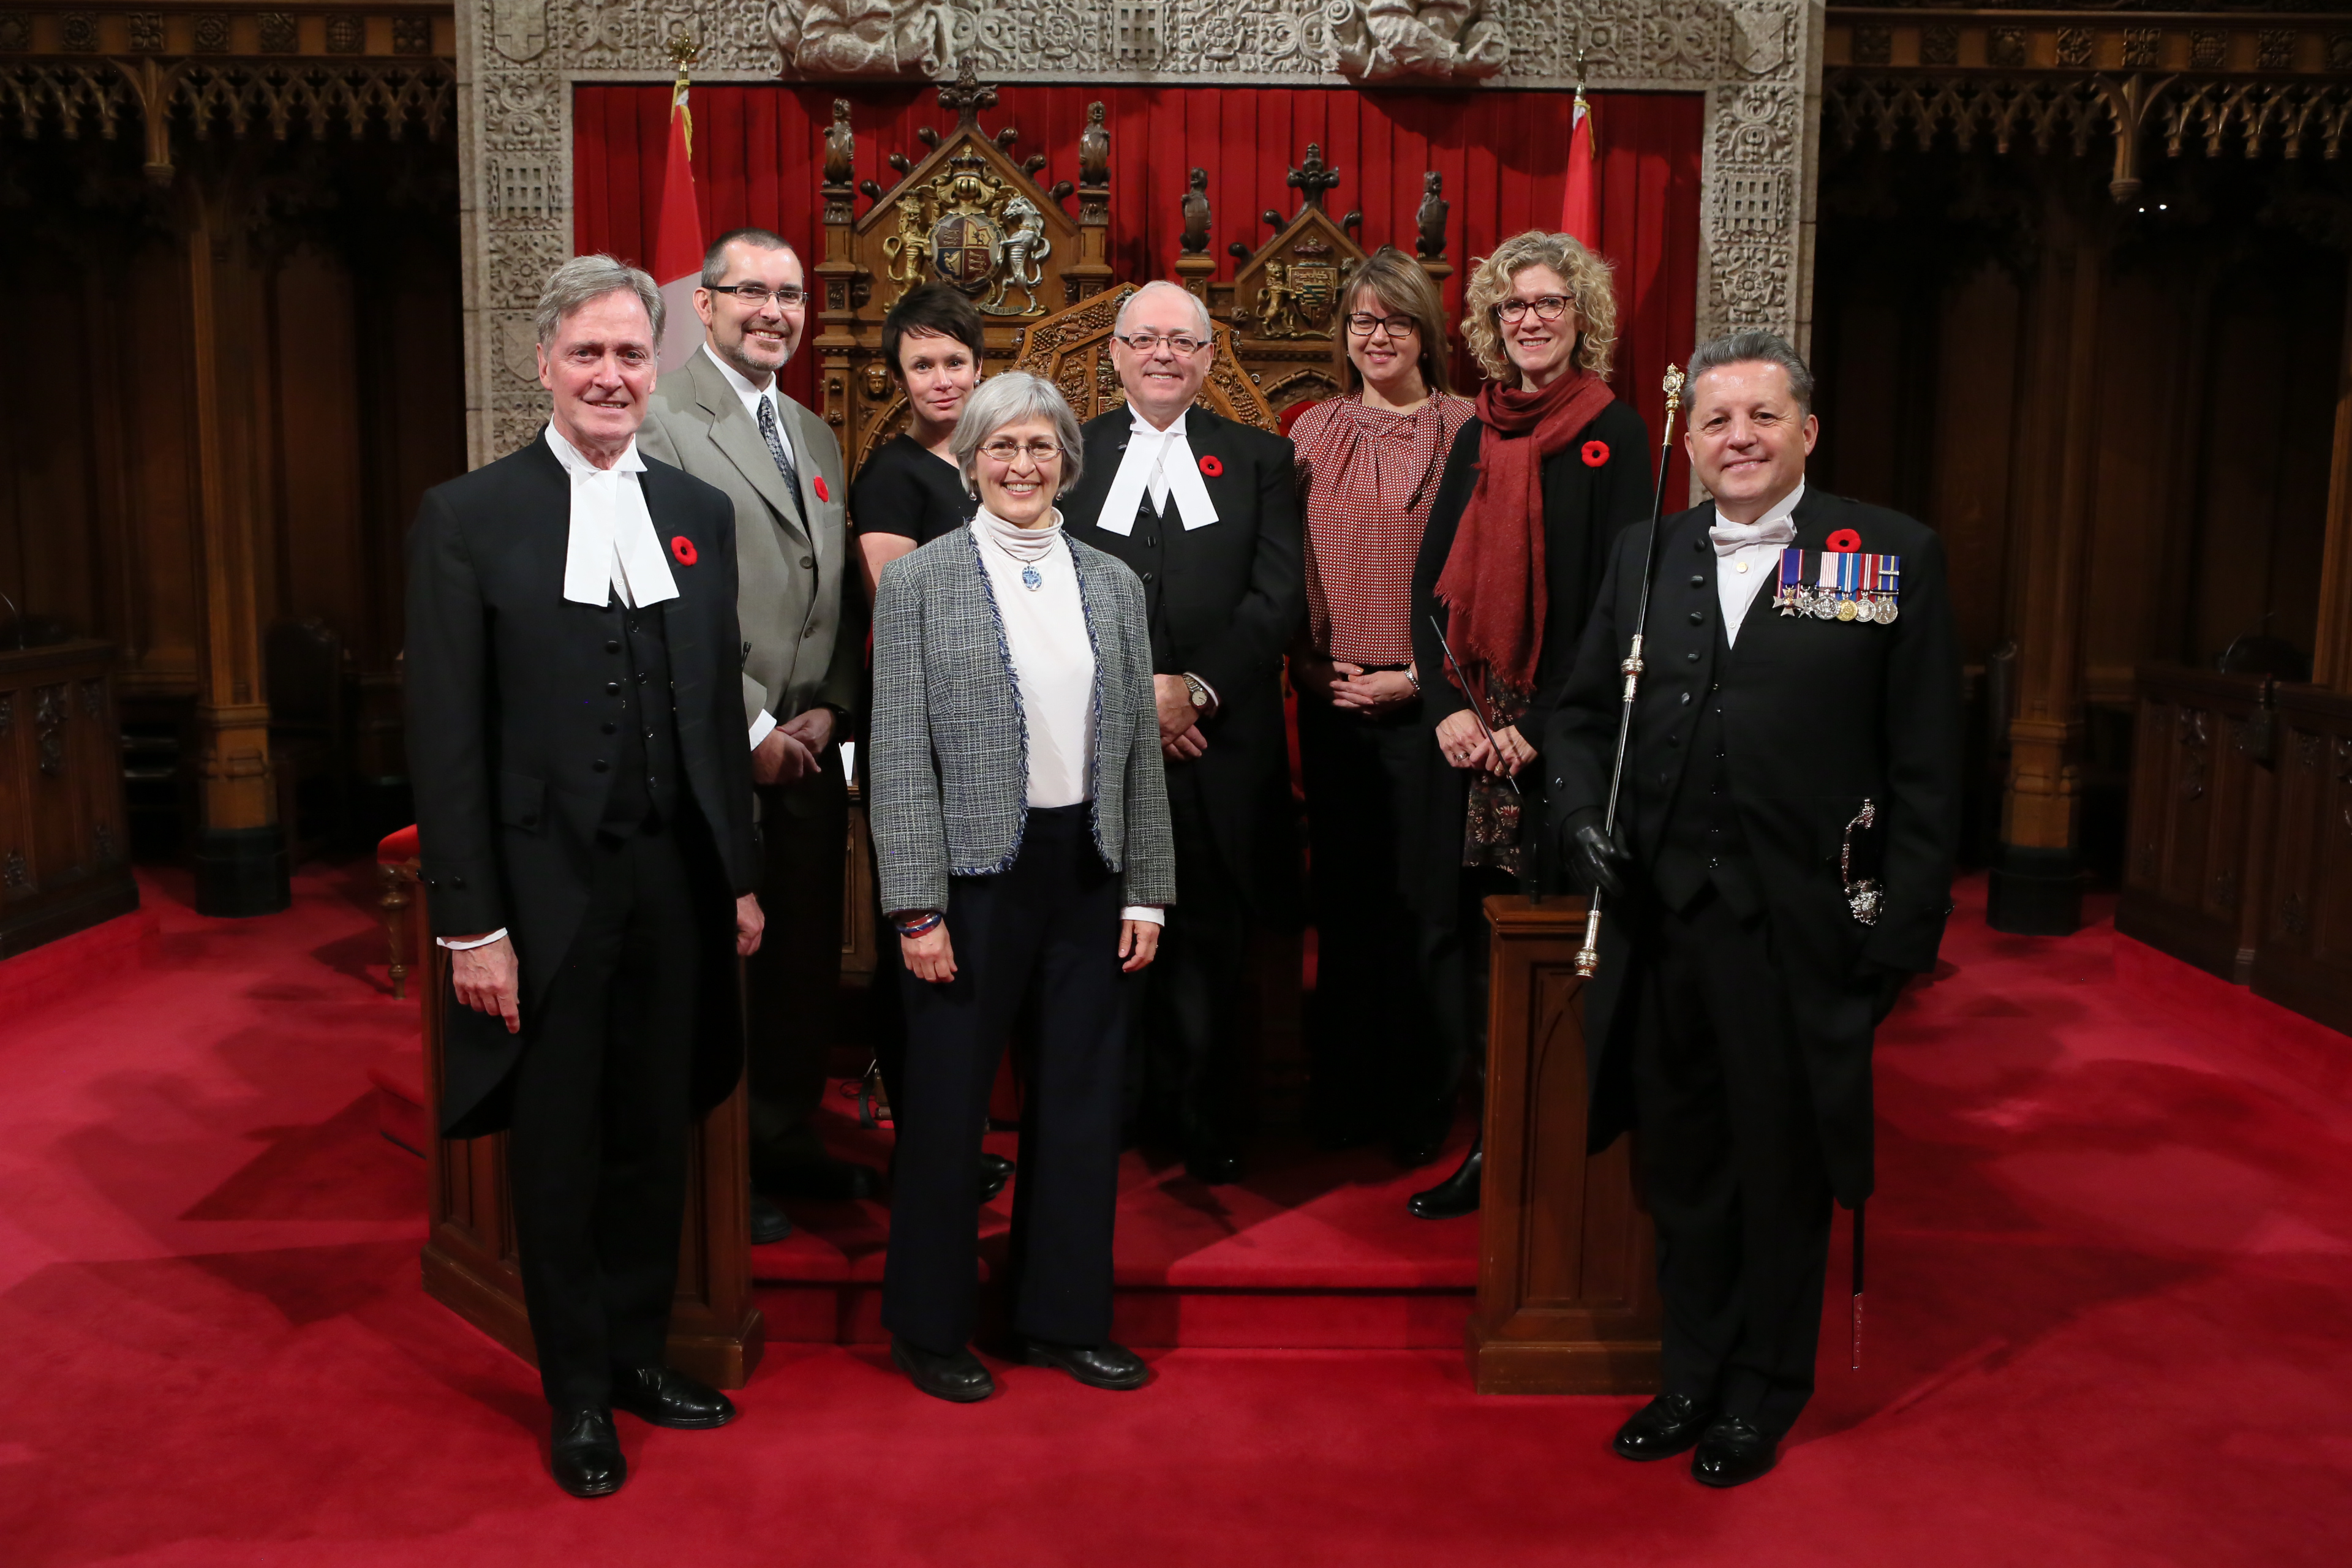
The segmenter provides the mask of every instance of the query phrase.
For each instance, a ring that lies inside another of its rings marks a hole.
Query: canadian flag
[[[652,271],[659,284],[667,312],[659,352],[659,368],[664,374],[679,366],[703,341],[703,328],[693,304],[693,294],[699,285],[705,247],[690,161],[691,126],[687,70],[681,64],[674,90],[664,182],[652,251]]]
[[[1590,248],[1598,249],[1600,220],[1596,150],[1591,109],[1580,84],[1573,100],[1567,180],[1560,228]]]

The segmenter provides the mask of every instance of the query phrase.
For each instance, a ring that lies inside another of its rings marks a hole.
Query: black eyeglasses
[[[1381,317],[1369,312],[1353,312],[1344,318],[1347,330],[1351,335],[1369,338],[1376,329],[1384,328],[1393,339],[1414,334],[1419,327],[1416,319],[1408,315]]]
[[[1515,298],[1503,300],[1494,308],[1498,320],[1506,323],[1517,323],[1531,308],[1539,321],[1558,321],[1565,313],[1571,302],[1568,298],[1557,295],[1546,295],[1530,301]]]
[[[806,291],[798,286],[784,286],[772,290],[763,285],[755,283],[744,283],[733,285],[706,285],[709,292],[731,294],[746,306],[755,310],[762,308],[772,297],[781,307],[788,309],[801,304],[807,297]]]

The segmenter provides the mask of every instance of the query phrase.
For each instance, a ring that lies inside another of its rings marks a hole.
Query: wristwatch
[[[1195,707],[1204,712],[1211,709],[1213,703],[1213,696],[1206,685],[1192,673],[1183,671],[1181,677],[1187,689],[1190,700]]]

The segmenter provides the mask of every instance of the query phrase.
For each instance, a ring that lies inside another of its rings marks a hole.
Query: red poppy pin
[[[1204,455],[1200,458],[1198,465],[1200,471],[1205,476],[1211,478],[1220,477],[1223,470],[1221,460],[1213,455]]]
[[[1610,458],[1610,449],[1605,442],[1595,439],[1584,443],[1580,450],[1581,461],[1589,468],[1598,468],[1606,464]]]
[[[822,475],[813,477],[813,487],[819,500],[829,500],[829,489]]]
[[[1862,542],[1857,531],[1850,528],[1838,530],[1831,534],[1825,542],[1825,549],[1832,552],[1853,552],[1860,551]]]
[[[694,542],[684,535],[672,537],[670,547],[674,558],[682,565],[690,566],[695,564],[699,557]]]

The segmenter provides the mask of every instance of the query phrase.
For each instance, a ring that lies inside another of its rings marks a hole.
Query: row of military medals
[[[1900,556],[1834,550],[1820,551],[1817,578],[1811,584],[1804,581],[1804,551],[1792,545],[1781,552],[1780,580],[1773,602],[1784,616],[1803,615],[1824,620],[1891,626],[1897,618],[1901,567]]]

